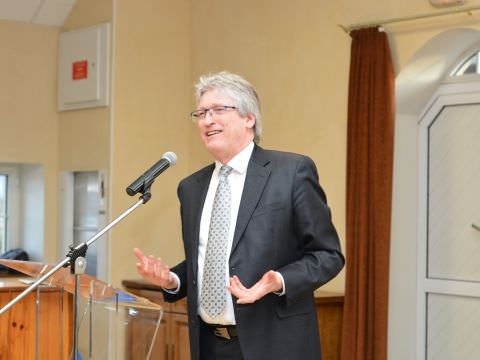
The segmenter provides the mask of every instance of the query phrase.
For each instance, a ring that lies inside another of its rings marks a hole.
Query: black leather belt
[[[215,336],[226,339],[230,340],[238,336],[237,330],[235,325],[219,325],[206,323],[202,321],[205,325],[208,328],[213,332]]]

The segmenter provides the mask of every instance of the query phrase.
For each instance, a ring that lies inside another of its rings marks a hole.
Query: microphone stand
[[[12,300],[0,310],[0,315],[6,312],[28,294],[39,286],[43,282],[62,268],[70,266],[71,274],[75,275],[74,305],[73,344],[73,359],[78,360],[78,314],[80,283],[80,275],[84,273],[86,266],[85,258],[88,247],[109,230],[135,210],[141,205],[147,203],[151,198],[151,194],[150,189],[153,179],[147,179],[140,192],[142,194],[137,202],[135,203],[91,238],[85,242],[78,245],[76,247],[70,246],[70,250],[66,257],[48,272],[39,278],[26,289]]]

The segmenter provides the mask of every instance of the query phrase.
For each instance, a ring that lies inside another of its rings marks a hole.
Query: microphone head
[[[174,166],[176,164],[177,160],[177,156],[174,152],[168,151],[163,154],[162,158],[166,159],[170,164],[170,166]]]

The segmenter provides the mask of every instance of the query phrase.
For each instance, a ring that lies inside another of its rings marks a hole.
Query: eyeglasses
[[[221,105],[216,105],[209,108],[196,110],[190,113],[191,118],[195,123],[196,121],[205,119],[209,112],[211,116],[214,115],[212,114],[221,116],[231,110],[237,109],[237,107],[235,106]]]

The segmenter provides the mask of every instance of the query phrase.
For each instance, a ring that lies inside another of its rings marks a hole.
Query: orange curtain
[[[347,260],[341,360],[378,360],[387,358],[387,337],[390,235],[393,163],[394,119],[394,75],[387,35],[375,27],[351,32],[352,37],[349,88],[347,145],[347,175],[346,256]]]

